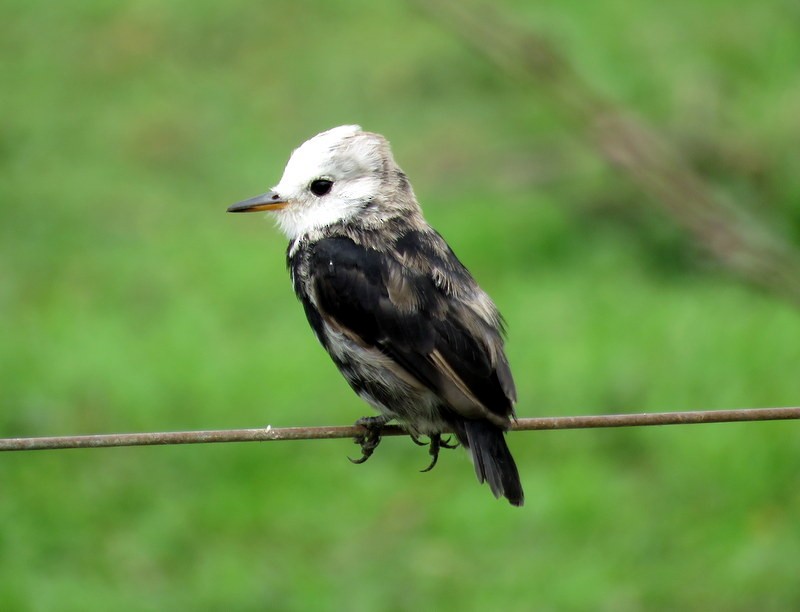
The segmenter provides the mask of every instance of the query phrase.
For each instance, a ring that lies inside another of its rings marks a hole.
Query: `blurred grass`
[[[332,125],[355,121],[390,138],[432,221],[498,302],[510,327],[509,354],[519,386],[520,415],[797,405],[800,316],[790,307],[717,274],[668,222],[626,204],[640,196],[572,140],[553,109],[540,105],[402,3],[106,3],[90,0],[58,5],[7,0],[0,6],[0,372],[2,436],[282,425],[349,423],[369,410],[350,392],[308,330],[283,268],[284,239],[266,222],[223,215],[225,205],[275,184],[292,146]],[[408,609],[413,607],[584,610],[696,609],[783,610],[800,607],[796,562],[800,541],[800,433],[793,422],[636,430],[528,433],[511,436],[528,496],[521,512],[491,499],[461,452],[448,454],[433,473],[419,476],[425,453],[402,440],[390,440],[367,466],[352,467],[344,457],[355,448],[341,442],[103,450],[6,454],[0,464],[0,609]],[[569,2],[509,5],[509,9],[555,37],[593,84],[638,110],[678,143],[708,179],[789,236],[800,240],[800,170],[795,148],[800,137],[797,6],[779,0],[745,6],[681,0],[670,4]]]

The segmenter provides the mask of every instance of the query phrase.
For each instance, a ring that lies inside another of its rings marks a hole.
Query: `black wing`
[[[444,400],[456,413],[466,418],[488,418],[500,426],[506,426],[508,418],[513,412],[515,393],[499,330],[481,317],[464,301],[446,292],[441,281],[437,283],[430,272],[417,265],[401,264],[396,256],[364,247],[345,237],[323,239],[313,245],[310,260],[311,285],[321,316],[359,338],[365,345],[377,348]],[[448,248],[453,261],[449,265],[457,265],[470,284],[475,283]]]

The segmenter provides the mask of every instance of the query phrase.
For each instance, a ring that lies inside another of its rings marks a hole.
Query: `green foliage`
[[[370,411],[351,393],[309,331],[283,269],[284,239],[260,218],[224,215],[226,205],[274,185],[291,148],[319,130],[351,121],[388,135],[430,218],[500,305],[510,327],[509,356],[518,381],[521,416],[796,405],[799,397],[800,315],[789,306],[741,286],[709,266],[671,223],[636,202],[642,197],[577,143],[558,111],[486,64],[403,3],[98,2],[47,3],[6,0],[0,8],[0,385],[0,436],[349,423]],[[796,561],[800,540],[800,431],[794,422],[515,434],[510,437],[528,497],[521,511],[490,498],[461,451],[445,454],[433,473],[421,475],[427,454],[403,439],[388,439],[366,466],[351,466],[344,457],[358,449],[342,441],[19,453],[0,457],[0,610],[345,609],[671,610],[676,609],[783,610],[800,608]],[[643,2],[516,2],[510,10],[557,41],[594,85],[635,109],[675,140],[712,183],[795,239],[800,235],[798,11],[793,3]]]

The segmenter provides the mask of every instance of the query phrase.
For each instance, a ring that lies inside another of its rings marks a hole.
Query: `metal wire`
[[[366,430],[360,426],[298,427],[276,428],[268,426],[264,428],[217,430],[135,433],[19,438],[0,438],[0,451],[42,450],[57,449],[216,443],[229,442],[261,442],[285,440],[308,440],[352,438],[364,434]],[[696,424],[711,423],[783,420],[800,419],[800,407],[745,409],[627,414],[527,418],[517,419],[511,427],[511,431],[522,431]],[[397,425],[387,425],[382,430],[382,436],[406,435],[406,431]]]

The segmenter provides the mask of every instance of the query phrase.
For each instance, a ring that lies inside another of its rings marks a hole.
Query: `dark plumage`
[[[460,443],[470,450],[479,481],[487,481],[496,496],[504,496],[514,505],[522,505],[524,497],[517,469],[503,436],[513,418],[516,391],[503,349],[502,322],[496,308],[442,238],[424,220],[406,176],[397,168],[384,138],[349,125],[320,134],[303,145],[292,156],[280,184],[272,192],[235,206],[231,210],[279,210],[278,222],[291,239],[286,258],[293,285],[315,334],[355,392],[385,416],[376,425],[395,418],[415,435],[429,435],[435,464],[442,431],[452,429]],[[366,459],[377,444],[377,434],[364,450]]]

